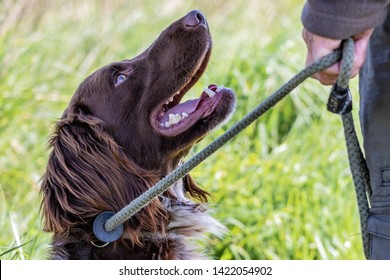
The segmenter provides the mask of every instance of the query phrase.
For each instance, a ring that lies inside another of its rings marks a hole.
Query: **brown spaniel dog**
[[[94,72],[80,84],[63,115],[50,142],[52,150],[42,182],[42,208],[44,219],[44,230],[54,234],[51,252],[51,259],[197,259],[205,258],[199,247],[199,241],[210,233],[219,235],[225,228],[207,214],[207,208],[203,203],[207,202],[208,193],[198,187],[188,174],[124,224],[125,232],[119,240],[105,245],[94,237],[92,226],[95,217],[105,211],[118,211],[147,190],[177,167],[194,144],[231,115],[235,104],[235,97],[230,89],[212,85],[205,89],[199,98],[180,103],[183,97],[202,75],[209,61],[212,43],[206,18],[198,11],[193,11],[167,27],[149,48],[135,58],[109,64]]]

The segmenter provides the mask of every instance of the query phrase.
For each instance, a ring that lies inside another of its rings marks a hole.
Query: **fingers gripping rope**
[[[123,231],[123,223],[130,218],[169,188],[173,183],[182,178],[189,172],[247,127],[275,105],[291,92],[295,88],[305,80],[314,74],[327,68],[341,59],[341,50],[337,50],[332,53],[323,57],[301,71],[237,123],[228,130],[209,145],[176,169],[147,191],[117,213],[115,214],[105,212],[98,216],[94,224],[94,233],[97,238],[104,242],[112,242],[120,238]],[[349,63],[344,63],[340,75],[338,83],[339,87],[345,90],[348,86],[350,69],[353,61],[353,43],[351,39],[349,43],[344,44],[343,55],[343,60]]]

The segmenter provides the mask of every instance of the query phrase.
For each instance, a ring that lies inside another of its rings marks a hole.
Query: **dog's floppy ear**
[[[63,117],[57,124],[55,132],[50,142],[52,150],[46,171],[43,177],[41,191],[43,196],[42,207],[44,222],[44,230],[56,233],[65,233],[72,227],[86,225],[90,226],[92,220],[103,211],[118,211],[135,198],[144,192],[158,180],[158,176],[149,171],[144,170],[139,167],[126,156],[112,137],[105,131],[103,121],[85,112],[79,108],[68,108]],[[155,231],[164,218],[156,217],[157,214],[163,215],[159,202],[155,200],[135,217],[125,228],[140,228],[140,220],[144,219],[149,223],[141,225],[142,229]]]

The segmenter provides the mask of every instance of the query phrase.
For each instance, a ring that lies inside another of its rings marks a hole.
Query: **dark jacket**
[[[302,13],[302,23],[307,30],[317,35],[335,39],[343,39],[347,38],[371,28],[375,27],[383,23],[387,15],[387,12],[390,0],[307,0]]]

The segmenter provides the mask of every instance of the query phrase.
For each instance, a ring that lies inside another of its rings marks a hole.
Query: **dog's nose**
[[[194,10],[190,12],[184,17],[184,18],[183,22],[185,27],[193,28],[199,25],[203,25],[207,27],[207,24],[205,16],[199,11],[198,10]]]

